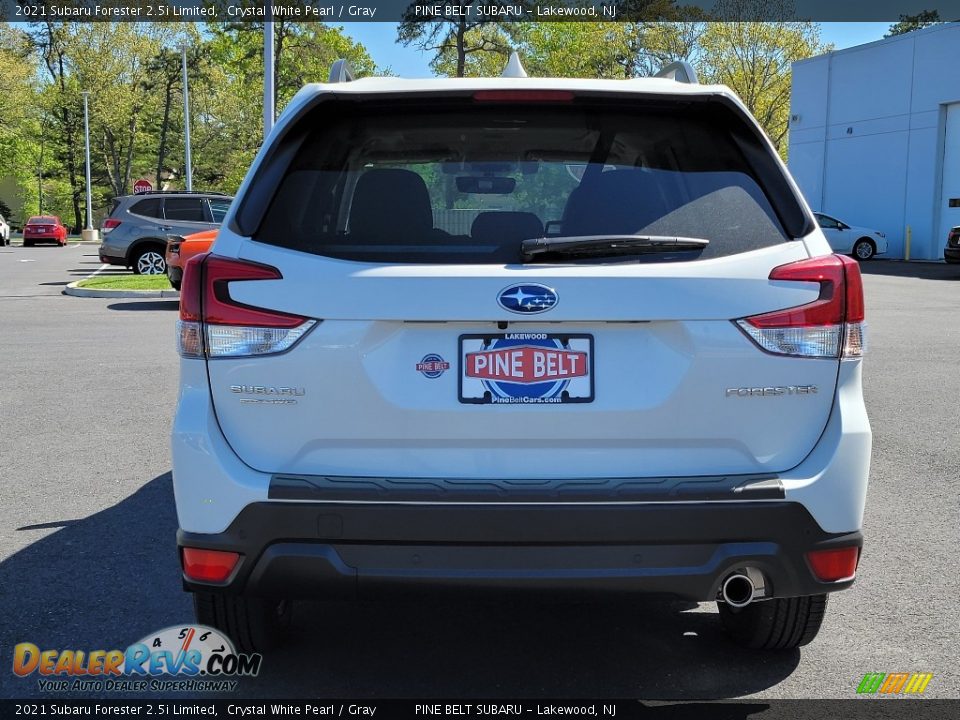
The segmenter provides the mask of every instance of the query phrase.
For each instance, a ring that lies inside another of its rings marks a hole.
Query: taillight
[[[256,280],[275,280],[283,278],[275,267],[208,254],[192,257],[183,268],[180,303],[180,315],[177,328],[179,353],[186,357],[235,357],[268,355],[288,350],[316,324],[315,320],[285,313],[242,304],[232,299],[229,292],[229,283]]]
[[[181,550],[184,575],[191,580],[220,583],[225,581],[229,578],[240,559],[240,553],[225,551],[191,548],[186,547]]]
[[[107,234],[115,228],[121,224],[121,221],[115,218],[108,218],[104,220],[101,230],[102,229],[103,234]]]
[[[820,294],[817,300],[806,305],[744,318],[737,321],[737,325],[761,348],[774,354],[813,358],[861,357],[865,349],[865,332],[863,291],[859,265],[851,258],[839,255],[828,255],[776,267],[768,278],[773,281],[816,282],[820,284]]]
[[[813,551],[806,554],[807,560],[813,573],[821,582],[833,582],[852,579],[855,575],[861,549],[857,547],[846,547]]]

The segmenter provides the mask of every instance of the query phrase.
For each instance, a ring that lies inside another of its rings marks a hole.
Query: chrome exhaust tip
[[[723,583],[721,590],[721,595],[725,603],[736,608],[742,608],[747,606],[753,601],[757,591],[753,581],[748,575],[741,572],[735,572],[728,577]]]

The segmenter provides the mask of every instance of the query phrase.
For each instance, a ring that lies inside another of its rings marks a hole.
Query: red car
[[[53,216],[33,216],[27,222],[23,229],[23,243],[25,247],[31,246],[38,242],[54,242],[62,247],[67,245],[68,230],[62,223],[59,217]]]

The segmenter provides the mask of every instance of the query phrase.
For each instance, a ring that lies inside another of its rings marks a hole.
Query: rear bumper
[[[946,262],[951,263],[960,263],[960,247],[952,247],[948,246],[944,248],[944,258]]]
[[[756,567],[764,573],[776,598],[809,595],[847,588],[853,580],[830,583],[818,582],[807,565],[805,554],[814,549],[863,545],[860,532],[833,534],[825,532],[801,504],[784,501],[573,504],[325,503],[260,502],[248,505],[222,534],[177,533],[179,546],[236,551],[243,556],[229,581],[215,586],[184,580],[185,589],[299,598],[349,599],[424,589],[431,591],[467,591],[472,595],[490,591],[538,590],[554,593],[626,592],[698,601],[716,600],[722,582],[735,568]]]
[[[105,239],[98,248],[98,253],[100,261],[107,264],[126,266],[128,265],[124,250],[109,244]]]

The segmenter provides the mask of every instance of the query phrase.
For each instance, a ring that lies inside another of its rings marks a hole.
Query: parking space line
[[[105,262],[95,271],[89,275],[82,279],[89,279],[94,277],[104,270],[111,266]]]

